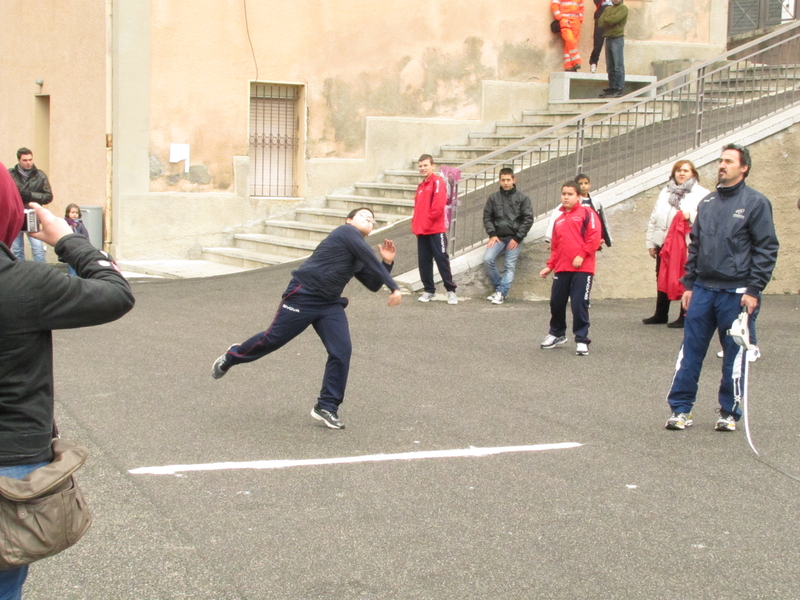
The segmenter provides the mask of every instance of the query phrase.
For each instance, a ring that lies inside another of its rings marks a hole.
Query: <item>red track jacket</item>
[[[420,183],[416,191],[414,212],[412,218],[412,232],[416,235],[427,235],[447,232],[445,221],[445,208],[447,200],[447,193],[445,181],[438,175],[432,174],[429,178]]]
[[[595,267],[595,255],[600,245],[601,237],[601,228],[599,216],[591,208],[578,204],[568,212],[562,205],[561,210],[562,214],[555,221],[551,243],[551,254],[546,266],[556,272],[568,271],[594,273]],[[582,266],[577,268],[571,264],[576,256],[581,256],[584,260]]]

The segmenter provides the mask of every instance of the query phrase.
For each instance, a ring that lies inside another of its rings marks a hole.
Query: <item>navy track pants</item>
[[[746,385],[745,376],[746,353],[726,332],[742,310],[741,301],[742,294],[733,291],[709,289],[695,283],[684,323],[684,340],[679,352],[674,378],[667,398],[672,411],[680,413],[690,413],[695,403],[701,369],[715,329],[724,352],[718,398],[721,411],[725,414],[732,414],[737,421],[743,413],[737,399]]]
[[[418,265],[420,277],[425,292],[435,293],[435,286],[433,268],[433,263],[435,260],[446,291],[455,291],[458,286],[453,282],[447,248],[447,236],[443,233],[417,236],[418,248]]]
[[[573,331],[576,342],[590,344],[592,340],[588,339],[589,325],[589,304],[591,284],[593,277],[591,273],[567,271],[555,273],[552,287],[550,304],[551,316],[549,333],[557,337],[565,336],[567,327],[566,318],[566,310],[568,299],[571,305],[573,320]]]
[[[283,297],[279,308],[269,328],[227,351],[227,360],[231,366],[254,361],[280,348],[312,326],[322,341],[328,354],[323,380],[318,402],[321,407],[332,412],[336,413],[343,400],[348,378],[352,347],[348,323],[345,311],[348,302],[346,298],[327,300],[305,291],[300,285],[290,285]]]

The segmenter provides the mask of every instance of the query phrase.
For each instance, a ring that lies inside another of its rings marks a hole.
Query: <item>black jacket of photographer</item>
[[[53,194],[47,177],[45,173],[37,169],[34,164],[30,170],[30,174],[27,179],[23,177],[19,170],[18,166],[10,168],[8,170],[18,189],[23,202],[26,207],[28,202],[35,202],[41,205],[46,205],[53,201]]]
[[[134,306],[134,298],[129,285],[106,253],[99,251],[82,235],[72,234],[62,238],[55,246],[55,252],[73,267],[80,277],[71,277],[44,263],[16,260],[6,245],[0,241],[0,466],[24,465],[50,460],[53,422],[53,387],[52,330],[84,327],[110,322],[127,313]]]
[[[533,223],[534,218],[531,199],[519,191],[515,185],[511,190],[507,191],[501,189],[489,196],[485,205],[483,215],[484,226],[489,237],[507,238],[511,237],[519,243],[526,237]]]

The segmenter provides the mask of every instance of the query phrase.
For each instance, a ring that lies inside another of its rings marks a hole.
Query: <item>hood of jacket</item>
[[[21,229],[23,221],[23,205],[16,185],[8,171],[2,163],[0,163],[0,240],[8,246],[10,246],[19,233]]]

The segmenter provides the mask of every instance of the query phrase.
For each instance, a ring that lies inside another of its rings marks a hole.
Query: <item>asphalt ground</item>
[[[348,428],[330,431],[308,415],[319,389],[326,352],[311,328],[279,351],[255,363],[235,367],[221,381],[210,378],[210,365],[227,347],[269,326],[289,274],[281,268],[207,279],[133,282],[138,305],[122,320],[101,327],[55,332],[56,413],[63,436],[88,444],[93,455],[78,477],[97,518],[85,538],[66,552],[32,566],[24,599],[351,599],[641,598],[646,599],[800,598],[800,484],[759,461],[748,446],[743,428],[733,433],[713,432],[720,364],[714,343],[706,360],[692,429],[666,432],[667,396],[682,331],[639,323],[653,308],[653,300],[593,301],[590,356],[575,357],[573,342],[560,349],[540,350],[550,317],[548,304],[516,301],[496,307],[482,299],[424,304],[407,295],[399,307],[386,307],[387,292],[372,294],[353,282],[347,289],[354,350],[347,396],[340,415]],[[800,339],[800,296],[766,296],[758,324],[762,358],[752,366],[749,390],[752,437],[763,458],[800,477],[797,347]],[[189,472],[166,475],[130,474],[129,470],[148,466],[284,459],[320,459],[439,450],[567,443],[581,444],[575,448],[466,457]]]

